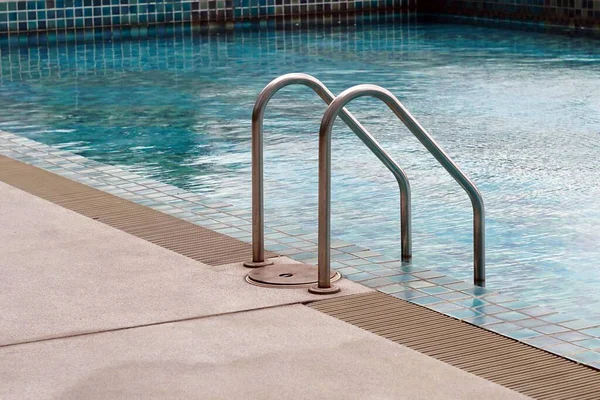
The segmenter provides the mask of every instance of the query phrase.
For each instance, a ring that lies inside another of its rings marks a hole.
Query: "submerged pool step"
[[[380,292],[371,292],[308,303],[309,307],[403,345],[479,376],[536,399],[546,400],[555,399],[600,399],[600,371],[577,363],[506,337]]]
[[[215,232],[192,223],[88,186],[82,184],[5,156],[0,156],[0,180],[10,185],[88,217],[203,263],[213,266],[246,261],[251,259],[251,245],[234,238]],[[274,257],[278,255],[268,251],[267,257]]]

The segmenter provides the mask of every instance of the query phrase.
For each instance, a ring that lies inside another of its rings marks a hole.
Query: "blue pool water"
[[[317,30],[239,32],[209,36],[0,50],[0,122],[18,134],[185,188],[219,197],[240,208],[250,208],[250,115],[256,95],[273,77],[290,72],[305,72],[316,76],[337,93],[357,83],[380,84],[393,91],[480,188],[487,205],[487,241],[488,286],[586,318],[600,320],[600,48],[598,40],[469,26],[404,22],[394,24]],[[413,187],[414,262],[470,281],[472,274],[471,211],[467,196],[387,109],[373,100],[357,100],[348,107],[407,171]],[[267,218],[284,220],[309,232],[316,232],[317,168],[317,131],[324,107],[307,88],[287,88],[270,103],[265,124],[266,200]],[[336,124],[333,142],[333,236],[399,257],[398,189],[389,173],[345,126]]]

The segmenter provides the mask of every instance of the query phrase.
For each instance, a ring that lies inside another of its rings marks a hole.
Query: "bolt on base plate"
[[[259,262],[249,261],[243,263],[244,266],[250,268],[258,268],[267,266],[273,264],[273,261],[269,260]]]
[[[246,281],[252,284],[259,286],[276,288],[296,288],[307,287],[316,284],[318,280],[318,266],[296,263],[285,264],[276,264],[253,270],[246,276]],[[341,275],[335,271],[331,271],[331,282],[341,279]]]

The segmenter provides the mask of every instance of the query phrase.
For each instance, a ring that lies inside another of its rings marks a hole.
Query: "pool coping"
[[[420,269],[360,246],[338,240],[332,240],[332,267],[348,279],[392,296],[500,334],[582,364],[600,369],[600,323],[593,323],[574,318],[546,307],[532,305],[511,296],[472,285],[429,269]],[[216,197],[197,194],[105,164],[7,132],[0,131],[0,154],[147,207],[246,243],[251,243],[251,211],[237,209]],[[267,250],[307,263],[316,263],[317,235],[272,219],[267,219],[265,232]]]

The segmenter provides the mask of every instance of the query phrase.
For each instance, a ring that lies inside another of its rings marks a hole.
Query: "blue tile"
[[[561,313],[556,313],[558,314],[554,314],[546,316],[539,317],[539,319],[549,322],[556,323],[560,323],[574,320],[575,318],[569,316]]]
[[[594,338],[592,339],[588,339],[580,341],[572,342],[573,344],[590,349],[600,349],[600,339]]]
[[[389,276],[388,278],[393,281],[396,282],[400,283],[401,282],[411,282],[418,281],[418,278],[416,278],[409,274],[403,274],[405,275]]]
[[[405,286],[398,284],[394,284],[386,286],[380,287],[379,286],[378,290],[384,293],[390,294],[402,291],[403,291],[407,288]]]
[[[456,304],[445,302],[441,303],[437,303],[427,307],[431,309],[442,313],[446,313],[452,311],[464,309],[464,307],[462,307]]]
[[[421,297],[425,297],[426,296],[422,293],[412,289],[408,289],[403,291],[393,293],[392,296],[403,300],[408,300],[417,298]]]
[[[508,336],[514,339],[516,339],[520,340],[520,339],[536,337],[541,335],[540,333],[529,329],[524,328],[524,329],[513,331],[506,333],[506,336]]]
[[[419,288],[418,290],[431,295],[434,295],[451,292],[452,291],[448,289],[440,286],[430,286],[432,287],[427,287]]]
[[[491,295],[486,295],[484,298],[488,301],[492,303],[500,304],[504,303],[508,303],[516,301],[517,299],[511,296],[508,296],[500,294],[493,294]]]
[[[428,305],[442,302],[444,301],[440,299],[433,296],[424,296],[426,297],[422,297],[409,299],[410,302],[420,305]]]
[[[536,347],[544,348],[555,345],[564,344],[565,344],[565,342],[558,339],[553,338],[549,336],[542,335],[542,336],[524,339],[523,341]]]
[[[478,298],[468,298],[470,299],[461,300],[456,302],[456,303],[464,306],[470,308],[474,308],[486,305],[490,304],[489,303],[482,299]]]
[[[475,287],[470,289],[461,290],[462,292],[470,294],[474,296],[483,296],[488,294],[493,293],[493,292],[487,289],[479,287]],[[454,286],[452,285],[448,285],[448,287]]]
[[[502,321],[494,317],[485,315],[478,315],[480,316],[476,316],[462,319],[465,321],[473,324],[479,326],[490,324],[498,323]]]
[[[559,326],[560,325],[551,324],[549,325],[545,325],[534,327],[533,329],[539,332],[546,334],[552,334],[564,332],[569,331],[567,328]]]
[[[574,320],[572,321],[564,322],[559,325],[561,325],[574,330],[589,329],[597,326],[600,325],[600,324],[587,321],[583,320]]]
[[[461,309],[463,310],[458,310],[452,311],[445,313],[448,315],[459,319],[463,319],[468,318],[481,316],[483,314],[475,310],[469,309]]]
[[[598,328],[585,329],[580,331],[581,332],[584,334],[595,337],[600,337],[600,327],[596,327]]]
[[[553,310],[548,308],[536,306],[535,307],[518,310],[522,313],[533,317],[537,317],[545,315],[554,314],[556,311]]]
[[[503,307],[492,304],[487,304],[481,306],[475,307],[481,312],[487,314],[495,314],[509,311],[509,310]]]
[[[457,304],[456,301],[463,300],[466,298],[469,298],[469,295],[459,292],[451,291],[453,292],[450,292],[438,294],[436,296],[441,298],[445,300],[451,301]]]
[[[570,332],[565,332],[561,333],[553,334],[551,336],[558,339],[570,342],[583,340],[588,339],[590,339],[590,336],[581,333],[577,331],[568,331]]]
[[[428,280],[438,285],[447,285],[461,282],[459,280],[446,276],[443,277],[428,279]]]
[[[508,311],[510,312],[506,312],[493,315],[497,318],[508,321],[516,321],[529,318],[528,316],[515,311]]]
[[[573,354],[587,350],[583,348],[569,343],[561,343],[561,344],[545,347],[544,349],[553,353],[561,355],[568,355]]]
[[[390,285],[390,284],[395,283],[394,282],[384,277],[375,277],[377,278],[366,280],[362,280],[361,283],[362,284],[369,287],[373,288]]]
[[[600,353],[595,351],[584,351],[586,352],[577,353],[572,355],[572,358],[578,361],[585,363],[589,363],[596,362],[600,361]]]
[[[506,322],[498,324],[486,325],[486,329],[492,330],[492,331],[500,333],[504,333],[522,329],[522,327],[512,323],[511,323]]]
[[[366,272],[360,272],[362,273],[352,274],[345,276],[348,279],[357,282],[363,281],[369,279],[377,278],[377,276]]]

